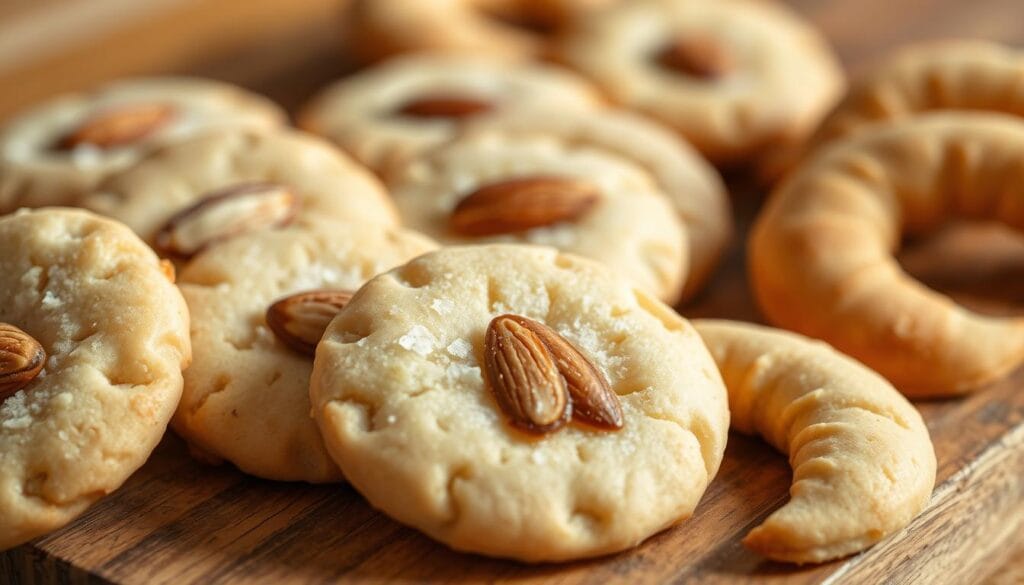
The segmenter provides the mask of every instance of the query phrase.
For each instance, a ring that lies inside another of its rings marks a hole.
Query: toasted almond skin
[[[572,411],[564,379],[559,373],[554,359],[537,334],[521,324],[522,317],[511,315],[501,315],[492,320],[486,332],[484,370],[488,385],[500,407],[514,427],[532,434],[546,434],[562,428],[570,418]]]
[[[559,372],[565,380],[572,407],[573,419],[604,430],[620,430],[624,424],[624,417],[620,401],[599,369],[570,342],[549,327],[541,323],[520,317],[516,317],[519,323],[534,332],[546,346],[555,360]]]
[[[669,44],[657,53],[655,59],[661,66],[678,73],[702,79],[714,79],[725,75],[734,69],[735,64],[731,56],[722,43],[709,37],[697,36],[688,36],[680,38]]]
[[[0,401],[14,394],[34,380],[42,370],[47,358],[46,352],[38,341],[18,327],[5,323],[0,323]]]
[[[128,145],[148,136],[171,121],[175,115],[175,108],[169,104],[152,103],[126,106],[99,112],[88,118],[73,131],[61,138],[56,144],[56,148],[62,150],[72,149],[80,145],[87,144],[104,149]]]
[[[469,97],[451,96],[429,96],[416,99],[405,104],[395,111],[400,115],[418,118],[444,118],[459,119],[490,111],[494,107],[490,102]]]
[[[577,220],[600,200],[600,193],[596,185],[580,179],[538,176],[507,180],[482,186],[461,200],[450,215],[450,228],[458,235],[479,237],[505,234]]]
[[[154,239],[154,248],[162,255],[183,258],[190,258],[214,243],[252,231],[288,225],[298,213],[298,198],[285,186],[268,182],[239,183],[210,193],[193,205],[174,215],[157,233]],[[252,209],[239,217],[205,226],[208,231],[199,235],[196,241],[190,241],[186,235],[209,218],[209,214],[214,214],[224,211],[224,206],[241,204],[245,200],[254,197],[265,198],[266,205]]]
[[[270,305],[266,313],[266,324],[282,342],[294,351],[308,355],[314,355],[317,345],[331,321],[353,296],[353,292],[341,290],[315,290],[295,294],[281,299]]]

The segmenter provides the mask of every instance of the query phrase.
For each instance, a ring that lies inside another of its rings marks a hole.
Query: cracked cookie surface
[[[187,309],[179,291],[171,284],[155,254],[124,226],[86,212],[53,208],[31,212],[23,211],[0,219],[0,321],[17,326],[41,343],[48,357],[40,374],[20,391],[0,401],[0,549],[9,548],[66,524],[96,500],[119,487],[144,462],[160,440],[182,393],[182,370],[190,359]]]
[[[328,448],[348,479],[375,507],[457,549],[531,561],[553,561],[599,555],[630,548],[655,533],[690,516],[722,460],[728,424],[725,388],[710,355],[692,327],[667,306],[623,283],[598,264],[545,247],[513,245],[444,248],[370,280],[335,320],[318,348],[311,386],[312,407]],[[623,429],[604,432],[575,422],[546,436],[524,435],[509,424],[485,384],[482,371],[485,334],[492,318],[509,312],[543,323],[576,346],[603,374],[622,404]]]
[[[176,431],[205,455],[228,460],[247,473],[270,479],[315,482],[342,481],[342,476],[325,451],[318,429],[310,417],[309,378],[314,358],[288,348],[268,327],[265,316],[271,303],[295,293],[321,289],[354,291],[371,277],[437,247],[425,237],[398,229],[321,221],[267,233],[249,234],[215,247],[193,259],[181,272],[179,283],[193,316],[191,332],[196,358],[185,376],[185,391],[173,424]]]

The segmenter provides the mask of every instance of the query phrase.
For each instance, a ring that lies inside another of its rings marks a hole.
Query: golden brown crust
[[[756,297],[765,315],[779,325],[827,341],[882,373],[908,396],[934,396],[964,393],[1003,376],[1024,361],[1024,319],[980,316],[958,306],[952,300],[921,285],[903,272],[891,253],[899,246],[901,233],[924,233],[955,217],[999,220],[1016,229],[1024,229],[1024,211],[1018,186],[1024,184],[1024,124],[1011,116],[977,113],[933,113],[892,125],[876,126],[821,151],[777,189],[755,225],[749,244],[751,277]]]

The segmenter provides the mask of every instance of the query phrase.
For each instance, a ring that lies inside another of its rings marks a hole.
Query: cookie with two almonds
[[[10,548],[65,525],[102,497],[118,488],[148,457],[160,440],[179,401],[183,387],[182,370],[190,362],[189,317],[183,298],[173,283],[167,266],[127,227],[83,211],[51,208],[37,211],[23,211],[0,218],[0,338],[0,550]]]
[[[343,480],[341,473],[328,456],[310,412],[308,392],[314,350],[328,323],[361,285],[375,275],[437,247],[427,238],[395,228],[341,223],[322,220],[272,231],[239,236],[199,254],[181,270],[179,283],[192,315],[191,333],[196,360],[186,373],[184,394],[172,426],[204,460],[227,460],[247,473],[268,479],[319,483]]]
[[[446,248],[420,257],[369,281],[332,322],[317,350],[311,383],[312,409],[329,452],[351,482],[376,508],[458,550],[531,561],[556,561],[600,555],[629,548],[690,516],[721,463],[729,422],[726,391],[714,362],[695,330],[673,310],[595,262],[540,246],[496,244]]]

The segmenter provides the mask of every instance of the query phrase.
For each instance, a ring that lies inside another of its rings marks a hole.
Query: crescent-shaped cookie
[[[901,235],[927,233],[953,218],[998,220],[1017,230],[1024,229],[1024,123],[1004,114],[948,112],[927,114],[900,123],[875,127],[819,152],[776,190],[755,225],[749,243],[749,269],[755,296],[764,314],[775,324],[826,341],[883,374],[903,392],[913,396],[939,396],[966,392],[1004,376],[1024,361],[1024,318],[983,316],[964,309],[942,294],[929,290],[904,272],[891,254],[900,246]]]
[[[1024,117],[1024,52],[993,42],[978,40],[946,40],[915,43],[902,48],[884,59],[851,85],[849,93],[824,120],[808,142],[795,148],[777,150],[766,157],[759,169],[765,180],[776,179],[808,153],[826,144],[861,131],[875,124],[908,119],[929,112],[952,110],[1001,112]]]
[[[934,110],[969,110],[1002,112],[1024,117],[1024,52],[995,43],[975,40],[957,40],[919,43],[905,47],[880,64],[852,87],[849,93],[823,123],[815,138],[816,143],[834,140],[857,132],[872,124],[904,119]]]
[[[928,503],[935,479],[936,461],[929,434],[917,410],[879,375],[825,344],[778,330],[737,322],[706,320],[693,322],[717,362],[728,390],[733,430],[759,435],[780,451],[789,455],[794,477],[789,501],[746,535],[744,545],[774,560],[801,563],[823,562],[859,552],[907,525]]]

